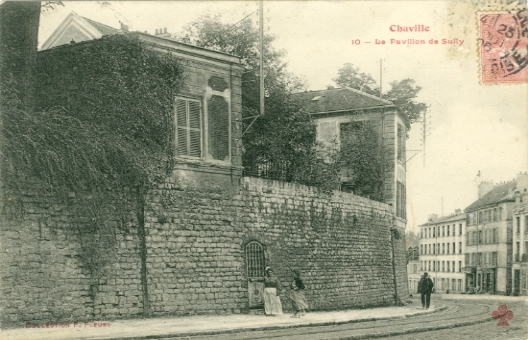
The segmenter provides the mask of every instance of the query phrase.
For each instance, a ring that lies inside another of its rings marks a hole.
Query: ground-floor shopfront
[[[493,294],[497,292],[497,273],[496,268],[467,267],[465,268],[466,284],[466,292],[477,292]]]
[[[515,296],[528,296],[528,263],[514,263],[512,269],[512,277],[513,281],[512,290],[512,294]]]
[[[464,277],[443,277],[439,276],[437,277],[433,277],[433,281],[435,285],[435,291],[443,293],[459,293],[465,291]]]

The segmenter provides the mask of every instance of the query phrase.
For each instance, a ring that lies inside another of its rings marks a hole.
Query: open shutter
[[[175,109],[176,121],[176,148],[178,156],[187,155],[188,150],[187,135],[187,117],[186,100],[180,99],[176,99]]]
[[[176,98],[175,103],[176,147],[177,155],[182,156],[201,157],[202,144],[201,131],[201,116],[200,101],[181,98]]]
[[[193,157],[201,157],[201,152],[202,148],[201,141],[200,105],[200,103],[196,101],[189,101],[189,155]]]

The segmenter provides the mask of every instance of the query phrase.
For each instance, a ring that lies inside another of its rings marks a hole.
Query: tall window
[[[231,133],[230,104],[231,97],[227,82],[224,79],[214,76],[209,79],[207,87],[203,98],[198,99],[194,98],[176,97],[174,107],[175,115],[174,119],[175,123],[175,140],[177,156],[200,158],[208,160],[230,161],[230,137]]]
[[[406,194],[405,185],[402,183],[398,181],[397,183],[396,202],[396,216],[406,219]],[[429,231],[429,236],[431,235]]]
[[[459,252],[461,255],[462,251],[462,242],[459,242]]]
[[[450,225],[448,225],[447,228],[447,236],[450,236]]]
[[[459,224],[459,235],[462,235],[462,224]]]
[[[405,154],[405,138],[406,138],[403,126],[400,124],[398,124],[397,131],[397,144],[398,142],[397,151],[397,156],[398,160],[404,162]]]
[[[175,114],[176,136],[176,150],[178,156],[202,157],[202,135],[201,106],[199,100],[184,98],[175,98]]]
[[[462,270],[462,263],[463,262],[459,261],[459,272],[463,271]]]
[[[520,223],[520,217],[516,217],[516,233],[520,233],[521,226]]]

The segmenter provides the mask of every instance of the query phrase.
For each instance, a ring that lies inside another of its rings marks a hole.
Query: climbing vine
[[[3,199],[6,211],[24,211],[17,208],[16,198],[29,190],[44,192],[48,198],[69,207],[68,215],[71,220],[72,234],[78,235],[80,253],[79,262],[91,278],[90,295],[94,301],[108,256],[116,245],[116,232],[127,233],[134,210],[141,209],[133,196],[160,181],[172,169],[173,142],[172,108],[174,96],[182,82],[182,66],[169,51],[156,52],[144,43],[130,35],[113,35],[93,41],[67,45],[39,52],[33,71],[34,93],[31,105],[24,105],[13,89],[18,80],[16,71],[1,62],[10,59],[4,56],[0,61],[2,72],[0,84],[0,149]]]

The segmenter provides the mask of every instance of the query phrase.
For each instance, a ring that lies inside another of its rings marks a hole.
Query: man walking
[[[433,290],[434,284],[430,278],[429,279],[428,274],[429,273],[425,272],[419,282],[418,286],[418,290],[421,295],[421,299],[422,305],[424,309],[428,309],[430,304],[430,297]]]

